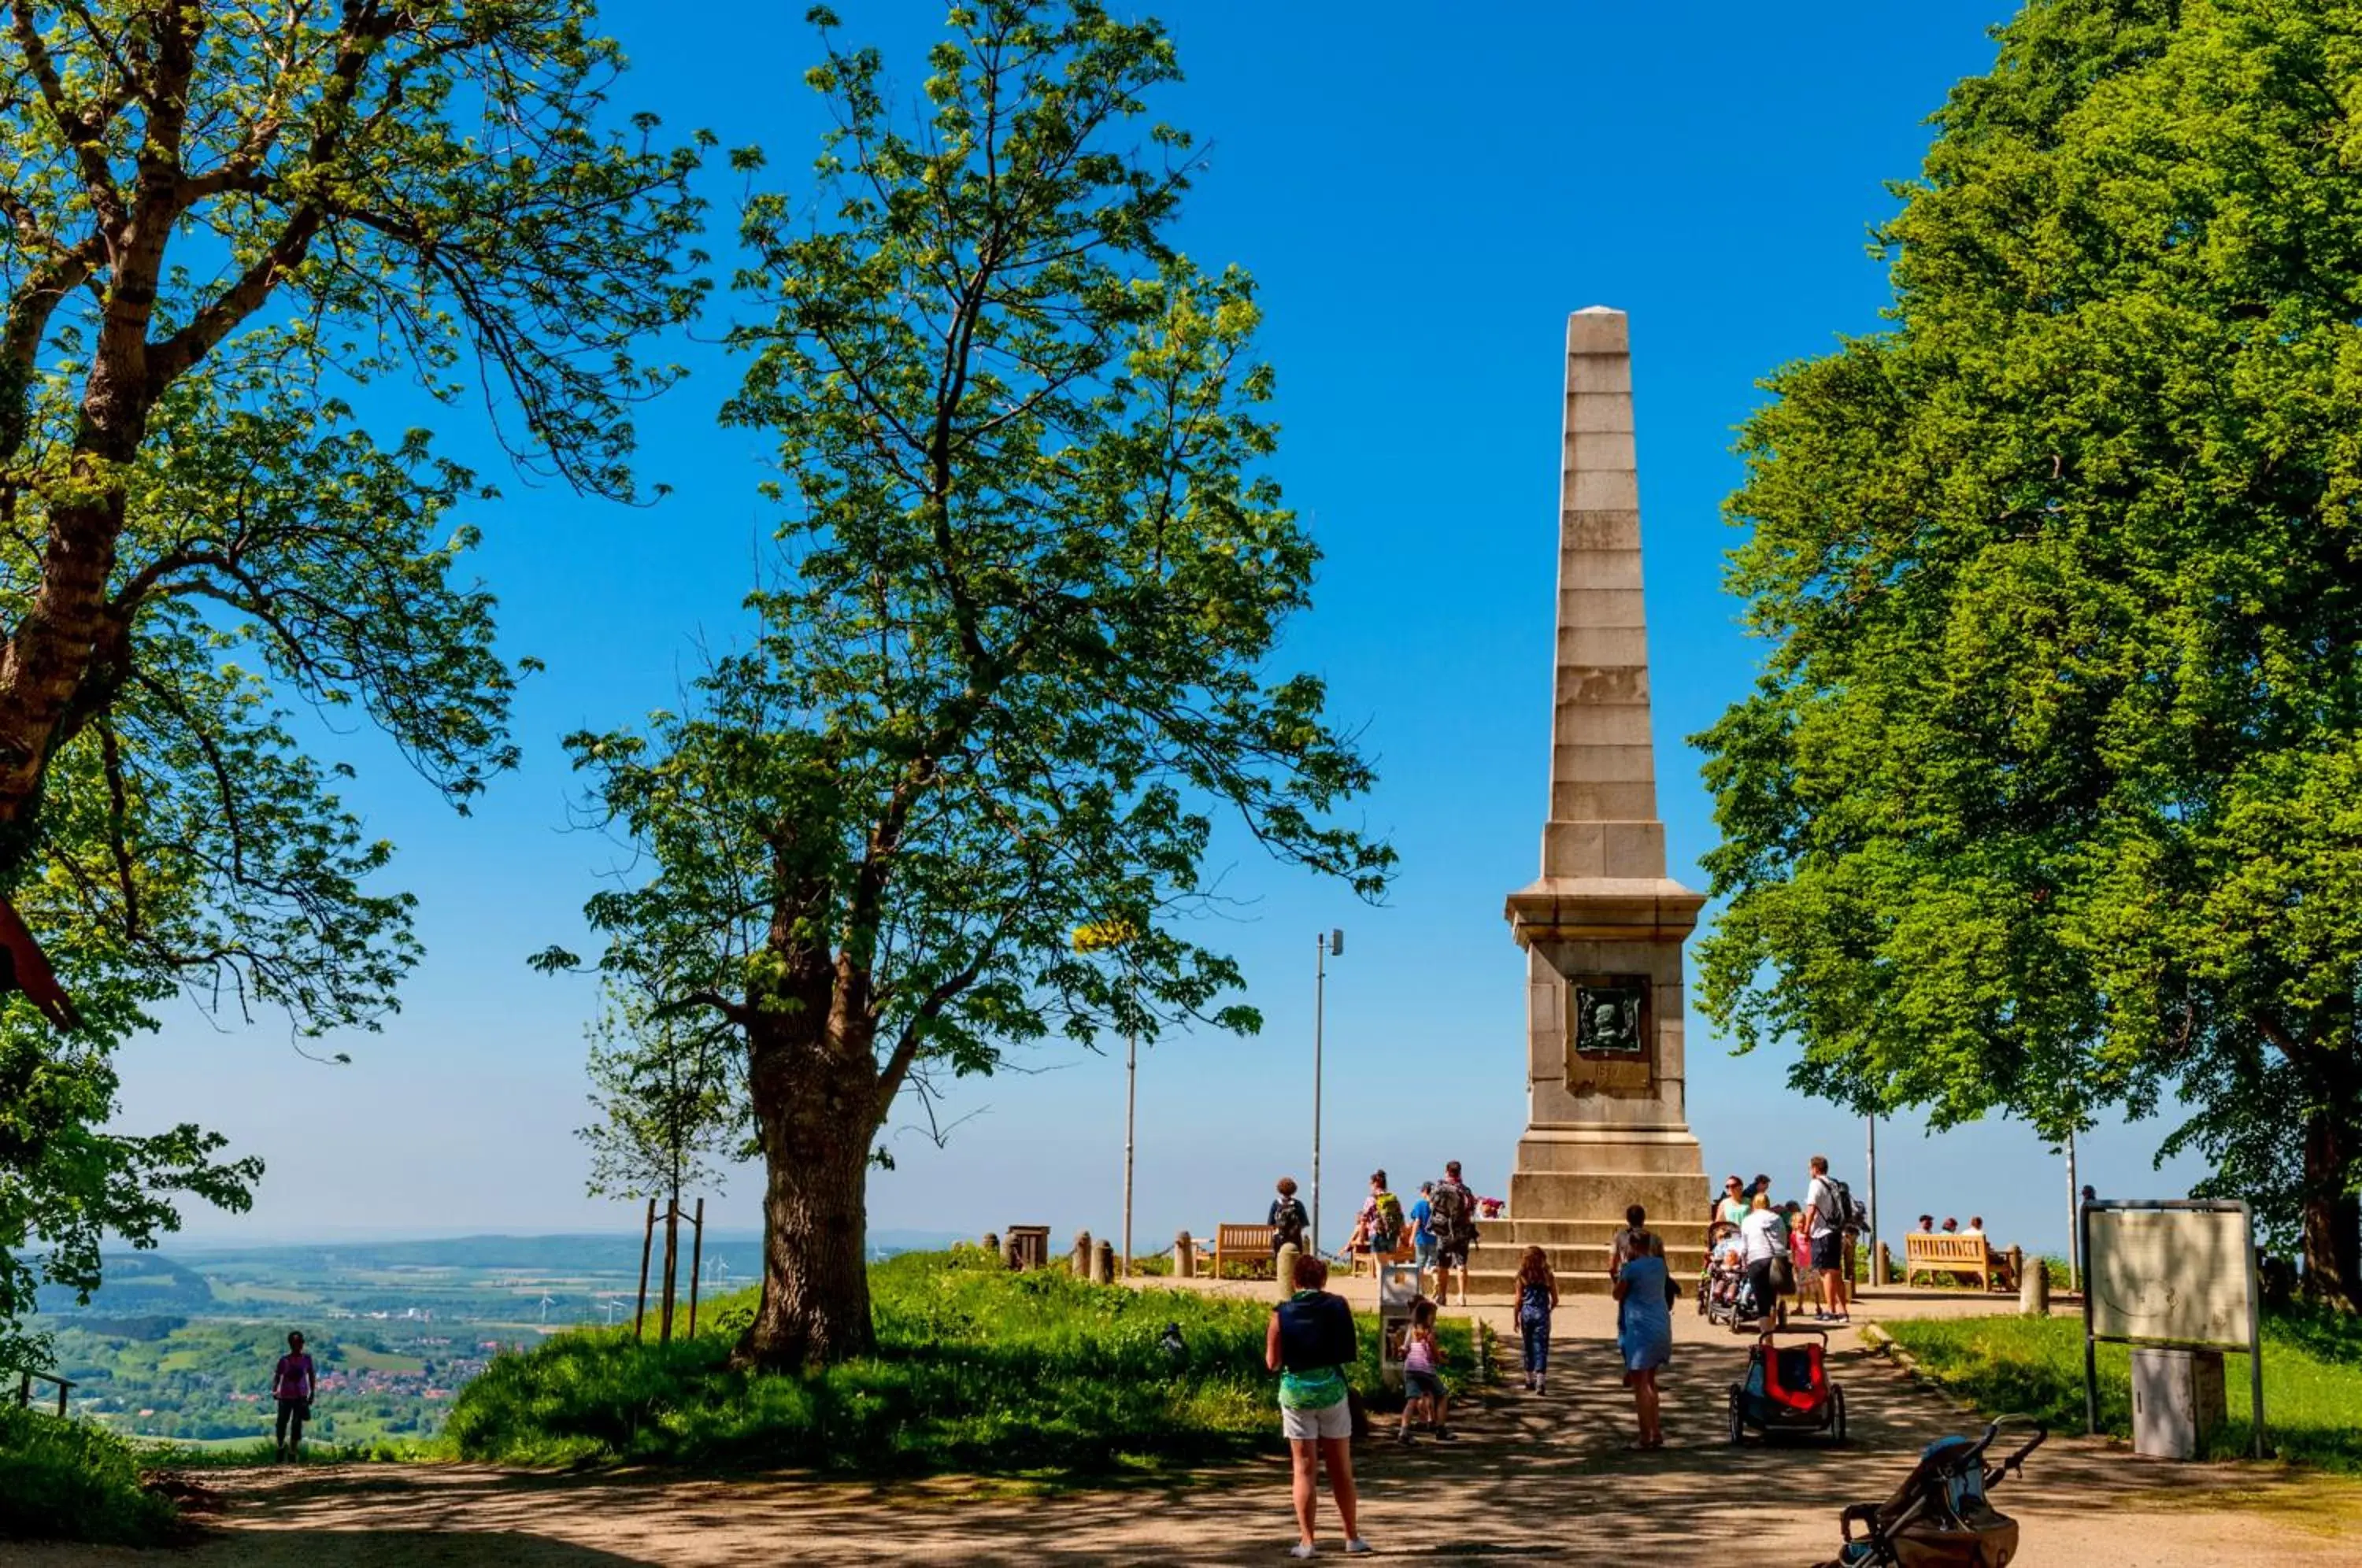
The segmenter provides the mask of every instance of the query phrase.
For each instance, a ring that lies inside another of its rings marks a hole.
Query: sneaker
[[[1350,1538],[1345,1548],[1347,1554],[1371,1554],[1374,1550],[1366,1541],[1357,1537]]]
[[[1438,1428],[1433,1434],[1436,1441],[1450,1442],[1458,1441],[1458,1435],[1448,1428]]]
[[[1289,1550],[1289,1557],[1296,1559],[1309,1559],[1317,1556],[1317,1547],[1313,1541],[1300,1541]]]
[[[1414,1441],[1412,1435],[1407,1430],[1398,1430],[1393,1441],[1397,1446],[1410,1446]]]

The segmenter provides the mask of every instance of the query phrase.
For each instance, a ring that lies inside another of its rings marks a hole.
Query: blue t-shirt
[[[1430,1222],[1432,1212],[1430,1201],[1423,1195],[1414,1204],[1408,1212],[1413,1230],[1415,1242],[1425,1243],[1432,1240]]]

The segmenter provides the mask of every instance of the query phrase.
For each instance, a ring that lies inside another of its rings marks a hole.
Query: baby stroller
[[[2020,1473],[2024,1460],[2047,1438],[2047,1430],[2035,1423],[2035,1436],[2005,1459],[1988,1466],[1983,1457],[2003,1424],[2032,1424],[2025,1418],[2006,1418],[1989,1424],[1981,1441],[1948,1436],[1929,1444],[1897,1490],[1885,1503],[1851,1505],[1840,1515],[1844,1542],[1837,1558],[1822,1568],[2006,1568],[2017,1551],[2020,1529],[2014,1520],[1992,1508],[1986,1493],[2008,1475]],[[1858,1538],[1853,1531],[1859,1523],[1865,1532]]]
[[[1843,1391],[1829,1380],[1826,1364],[1828,1331],[1821,1329],[1766,1329],[1750,1349],[1749,1366],[1742,1381],[1731,1386],[1729,1395],[1729,1442],[1739,1445],[1749,1428],[1767,1436],[1802,1432],[1825,1436],[1838,1443],[1846,1441],[1846,1413]]]
[[[1707,1271],[1700,1285],[1698,1310],[1712,1323],[1737,1328],[1744,1317],[1752,1315],[1752,1299],[1742,1264],[1710,1261]]]

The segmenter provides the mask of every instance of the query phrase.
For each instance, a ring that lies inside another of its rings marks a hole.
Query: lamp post
[[[1126,1124],[1124,1143],[1121,1225],[1121,1278],[1129,1279],[1132,1251],[1132,1222],[1135,1141],[1137,1043],[1136,1029],[1127,1025]],[[1088,952],[1118,949],[1131,943],[1139,932],[1130,922],[1119,920],[1084,924],[1076,928],[1072,939],[1075,951]]]
[[[1342,928],[1333,928],[1327,933],[1316,933],[1316,1000],[1314,1027],[1315,1045],[1311,1171],[1311,1231],[1309,1240],[1316,1256],[1320,1252],[1320,1161],[1323,1033],[1325,1005],[1325,963],[1328,956],[1342,955]]]
[[[1876,1139],[1877,1117],[1873,1113],[1867,1120],[1866,1176],[1869,1225],[1866,1273],[1871,1284],[1881,1286],[1887,1283],[1880,1265],[1877,1183],[1877,1147]]]

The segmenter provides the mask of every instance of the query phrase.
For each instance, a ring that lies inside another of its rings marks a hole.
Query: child
[[[1412,1441],[1409,1429],[1414,1411],[1423,1406],[1436,1440],[1445,1441],[1457,1441],[1446,1423],[1449,1399],[1440,1371],[1440,1359],[1434,1331],[1437,1313],[1436,1303],[1422,1297],[1413,1303],[1411,1322],[1405,1342],[1405,1377],[1406,1401],[1396,1441],[1407,1446]]]
[[[1792,1200],[1783,1207],[1788,1224],[1792,1267],[1797,1285],[1798,1309],[1800,1313],[1807,1303],[1814,1308],[1816,1315],[1824,1315],[1818,1272],[1811,1267],[1809,1234],[1809,1218],[1799,1204]]]
[[[1547,1369],[1551,1317],[1560,1300],[1553,1275],[1542,1247],[1529,1246],[1523,1254],[1517,1278],[1518,1323],[1521,1331],[1526,1384],[1529,1392],[1542,1393]]]

